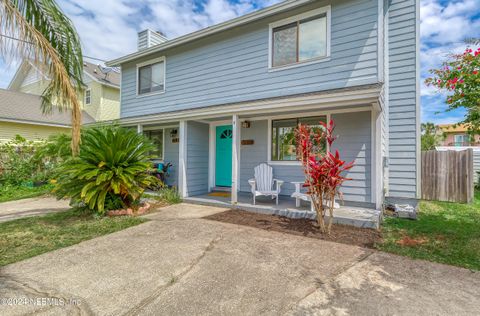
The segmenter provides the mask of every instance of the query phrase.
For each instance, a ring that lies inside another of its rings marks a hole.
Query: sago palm
[[[42,110],[47,113],[53,111],[53,103],[61,110],[71,109],[72,115],[72,151],[74,155],[78,153],[80,140],[81,114],[81,107],[77,95],[83,88],[82,76],[83,68],[83,61],[80,40],[72,23],[62,12],[54,0],[0,0],[0,48],[2,55],[8,59],[8,57],[18,56],[24,59],[31,60],[45,70],[50,78],[49,84],[42,96]]]
[[[67,161],[59,168],[56,191],[58,198],[70,197],[73,202],[83,202],[91,209],[104,214],[106,201],[113,199],[121,201],[122,206],[128,207],[138,201],[145,188],[158,184],[158,179],[148,173],[152,166],[150,153],[154,148],[153,144],[142,134],[138,134],[135,130],[112,126],[87,128],[82,134],[82,142],[79,155]]]

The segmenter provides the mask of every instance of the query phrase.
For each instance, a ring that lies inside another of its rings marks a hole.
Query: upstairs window
[[[145,63],[137,65],[138,69],[138,95],[149,94],[151,93],[162,92],[165,90],[165,62],[163,58],[162,59],[146,64]]]
[[[91,91],[92,90],[89,89],[85,90],[85,103],[86,105],[90,105],[91,103]]]
[[[315,10],[287,19],[274,23],[270,25],[271,35],[270,33],[271,41],[271,60],[270,67],[279,67],[321,59],[329,56],[329,40],[330,36],[329,31],[330,7]]]

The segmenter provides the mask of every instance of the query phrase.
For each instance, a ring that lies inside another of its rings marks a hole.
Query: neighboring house
[[[120,76],[119,72],[111,71],[107,73],[103,73],[101,67],[88,62],[84,62],[83,80],[86,85],[84,92],[79,97],[83,110],[87,113],[96,121],[114,120],[120,118]],[[49,83],[49,79],[47,75],[29,61],[24,61],[20,66],[10,84],[8,88],[10,90],[32,94],[41,95]]]
[[[50,115],[43,114],[41,108],[41,100],[40,96],[26,93],[0,89],[0,142],[6,142],[19,135],[29,140],[39,140],[48,138],[50,135],[62,133],[70,133],[71,119],[70,111],[61,112],[55,111]],[[82,119],[83,124],[91,123],[95,122],[91,116],[84,112]]]
[[[449,146],[460,147],[467,147],[471,146],[480,147],[480,135],[476,135],[472,136],[468,134],[467,126],[463,124],[440,124],[438,126],[441,133],[443,134],[444,138],[440,145],[441,146],[446,146],[451,147]]]
[[[158,33],[149,30],[139,33],[139,51],[106,63],[112,66],[121,66],[121,124],[137,128],[153,136],[158,146],[158,159],[174,164],[174,172],[169,181],[178,186],[183,197],[203,196],[213,190],[231,188],[231,203],[236,204],[241,192],[250,192],[249,179],[253,177],[254,167],[265,161],[274,167],[274,177],[286,181],[280,194],[289,195],[295,190],[292,182],[305,180],[300,164],[296,159],[295,147],[289,139],[298,123],[317,125],[317,121],[335,120],[338,138],[335,146],[346,160],[355,160],[355,166],[346,175],[352,179],[342,186],[343,198],[346,205],[380,208],[384,200],[414,203],[419,196],[420,145],[419,92],[419,0],[350,0],[334,1],[290,0],[226,22],[170,40]]]

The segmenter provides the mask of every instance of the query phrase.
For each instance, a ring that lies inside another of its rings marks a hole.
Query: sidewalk
[[[37,197],[35,198],[31,198],[12,201],[0,203],[0,222],[3,222],[25,217],[47,214],[48,213],[62,211],[69,209],[69,200],[57,200],[51,197]]]

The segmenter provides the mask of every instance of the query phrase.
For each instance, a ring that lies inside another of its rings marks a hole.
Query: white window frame
[[[163,163],[165,159],[165,141],[166,139],[165,130],[170,127],[163,127],[159,128],[153,127],[148,127],[146,128],[142,128],[142,135],[143,133],[146,137],[145,132],[162,130],[162,155],[161,159],[157,157],[152,159]]]
[[[85,105],[91,105],[92,98],[91,89],[89,88],[90,89],[86,89],[84,93],[84,101]],[[89,94],[89,102],[87,102],[87,91]]]
[[[298,160],[272,160],[272,130],[273,126],[272,122],[275,120],[291,119],[296,118],[308,118],[312,117],[323,116],[326,118],[326,123],[330,122],[331,116],[331,112],[326,112],[322,111],[320,112],[310,113],[306,113],[303,115],[297,117],[297,116],[291,114],[285,115],[280,115],[274,116],[267,118],[268,122],[267,123],[267,129],[268,127],[267,136],[268,137],[267,144],[268,145],[267,152],[267,163],[271,165],[296,165],[300,166],[301,162]],[[330,151],[329,144],[325,150]]]
[[[268,70],[273,71],[287,69],[311,64],[328,61],[330,60],[331,34],[331,6],[330,5],[313,10],[275,22],[269,24],[269,41],[268,64]],[[324,13],[326,13],[326,20],[327,18],[326,27],[326,55],[324,56],[294,63],[280,66],[273,66],[273,29],[292,23],[297,22],[301,20],[307,19]]]
[[[464,143],[467,143],[469,140],[469,138],[467,134],[458,134],[454,135],[454,140],[455,146],[457,143],[461,143],[460,147],[461,146],[464,146]],[[457,137],[461,139],[460,141],[457,141]]]
[[[166,89],[166,58],[167,57],[164,56],[149,60],[148,61],[136,64],[136,97],[144,97],[148,96],[161,94],[165,93]],[[163,90],[159,91],[149,92],[150,93],[139,94],[139,69],[142,67],[155,64],[161,62],[165,63],[164,64],[164,77]]]

